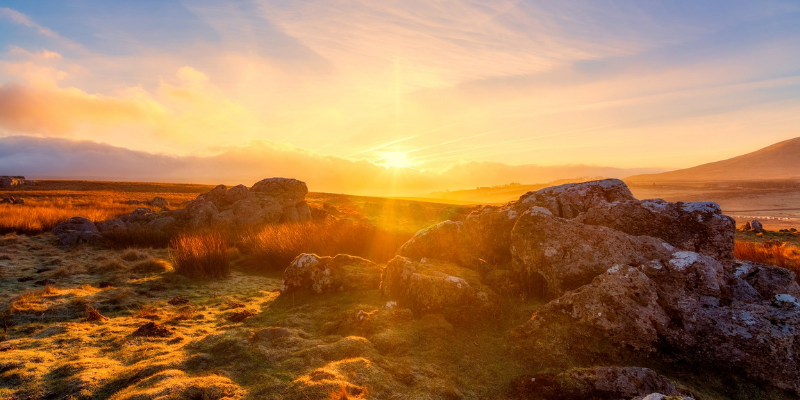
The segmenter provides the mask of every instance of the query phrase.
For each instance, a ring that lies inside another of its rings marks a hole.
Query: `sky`
[[[347,175],[336,180],[342,191],[370,192],[363,184],[413,176],[441,185],[448,179],[466,187],[572,176],[530,174],[531,168],[571,165],[618,168],[617,175],[687,167],[731,157],[800,135],[800,4],[796,1],[677,0],[453,1],[448,0],[360,1],[327,0],[233,1],[89,1],[1,1],[0,6],[0,170],[47,176],[87,175],[86,170],[69,170],[71,160],[86,162],[94,155],[128,151],[180,163],[198,163],[234,157],[241,165],[218,173],[242,179],[275,173],[292,174],[332,191],[331,170]],[[188,167],[162,173],[163,179],[204,181],[212,178]],[[374,183],[372,192],[423,190],[417,179],[387,187]],[[144,179],[135,162],[131,162],[123,178]],[[44,171],[35,159],[64,160]],[[92,176],[103,177],[106,163]]]

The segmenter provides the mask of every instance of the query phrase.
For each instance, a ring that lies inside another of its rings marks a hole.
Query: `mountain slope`
[[[632,183],[723,181],[751,181],[785,179],[800,179],[800,137],[777,143],[753,152],[732,158],[685,169],[656,174],[637,175],[626,178],[625,181]]]

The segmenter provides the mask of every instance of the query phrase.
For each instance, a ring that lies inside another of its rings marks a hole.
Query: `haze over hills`
[[[175,156],[132,150],[98,142],[27,136],[0,137],[0,175],[22,175],[32,179],[74,179],[216,184],[251,184],[267,176],[295,177],[307,182],[311,191],[363,195],[394,196],[417,196],[436,191],[503,185],[512,182],[546,182],[583,176],[623,177],[635,174],[660,171],[652,168],[620,168],[585,165],[540,166],[531,164],[511,165],[496,162],[478,161],[455,163],[443,170],[428,170],[412,168],[390,168],[375,164],[367,160],[322,155],[298,148],[266,141],[257,141],[245,146],[224,148],[219,154],[204,156]]]
[[[750,153],[724,160],[709,163],[689,168],[655,174],[638,175],[625,178],[625,182],[632,183],[694,182],[729,181],[795,180],[800,178],[800,137],[780,142]]]

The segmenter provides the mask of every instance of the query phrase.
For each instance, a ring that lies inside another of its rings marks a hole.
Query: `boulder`
[[[470,244],[483,260],[492,265],[505,265],[511,263],[511,233],[519,217],[520,213],[510,204],[501,207],[495,206],[485,206],[472,212],[465,218],[464,225]]]
[[[154,207],[161,209],[169,206],[169,202],[165,198],[158,196],[156,196],[151,200],[147,203],[151,206]]]
[[[538,206],[548,209],[553,215],[564,218],[574,218],[594,207],[616,202],[636,200],[625,183],[617,179],[606,179],[581,183],[567,184],[546,188],[533,192],[529,192],[520,197],[519,202],[527,208]]]
[[[632,235],[658,237],[680,250],[692,251],[708,255],[728,264],[733,263],[733,252],[735,221],[730,217],[723,215],[718,204],[708,202],[682,203],[684,202],[671,203],[658,199],[640,201],[634,200],[600,204],[591,208],[576,218],[580,222],[591,225],[602,225]]]
[[[100,233],[105,233],[118,231],[122,231],[127,229],[127,225],[120,219],[116,218],[96,223],[95,225]]]
[[[589,399],[630,399],[639,396],[646,396],[655,392],[664,393],[671,396],[679,396],[680,392],[669,379],[648,368],[634,367],[603,366],[590,368],[574,368],[558,374],[547,374],[525,375],[515,378],[512,382],[511,392],[521,398],[527,398],[531,397],[549,400]]]
[[[528,276],[532,281],[543,278],[547,285],[546,292],[550,295],[558,295],[589,283],[597,276],[603,273],[612,265],[640,264],[653,260],[668,260],[674,249],[659,239],[643,236],[633,236],[602,226],[585,225],[573,220],[555,217],[549,210],[541,207],[534,207],[523,214],[516,223],[511,236],[512,269],[522,276]]]
[[[387,265],[383,272],[381,280],[381,291],[389,298],[417,312],[428,313],[440,313],[448,317],[464,318],[488,311],[498,298],[491,289],[481,284],[478,273],[451,263],[428,260],[421,262],[416,262],[406,257],[396,256]]]
[[[341,254],[334,257],[321,257],[314,254],[308,254],[304,253],[295,258],[286,269],[283,274],[283,280],[280,292],[285,293],[301,290],[310,290],[316,293],[343,291],[370,290],[379,290],[381,279],[381,267],[371,261],[358,257]]]
[[[479,257],[467,235],[462,222],[444,221],[419,231],[397,251],[397,255],[418,261],[424,258],[428,258],[455,263],[465,267],[474,268],[481,264]]]
[[[188,220],[191,227],[198,227],[204,225],[210,221],[219,211],[213,202],[207,200],[202,196],[187,204],[186,211],[184,218]]]
[[[267,223],[275,223],[280,222],[283,212],[283,208],[277,201],[270,197],[265,197],[261,198],[255,197],[251,197],[239,201],[233,204],[232,210],[234,215],[234,221],[239,224],[247,226],[252,226]]]
[[[614,265],[589,284],[568,293],[542,307],[530,321],[517,330],[518,337],[540,339],[557,330],[559,335],[570,335],[562,329],[550,329],[552,324],[564,326],[569,330],[587,328],[617,344],[637,351],[738,373],[800,395],[800,367],[794,356],[800,353],[800,303],[794,295],[800,288],[789,275],[756,265],[741,264],[732,269],[707,256],[691,252],[676,252],[668,263],[652,262],[638,266]]]
[[[251,192],[265,194],[274,198],[282,207],[295,206],[303,201],[308,191],[306,183],[296,179],[284,178],[268,178],[255,183],[250,189]]]
[[[146,224],[145,226],[150,229],[158,230],[162,230],[174,224],[177,220],[173,217],[169,216],[167,217],[162,217],[154,219]]]
[[[227,186],[220,184],[210,191],[206,193],[201,195],[205,201],[213,203],[217,206],[224,204],[227,191]]]
[[[68,220],[57,225],[52,231],[62,245],[71,245],[83,243],[89,243],[98,241],[101,237],[98,228],[88,219],[81,217],[73,217]]]
[[[129,224],[140,225],[144,225],[158,217],[157,213],[149,208],[140,207],[135,210],[123,218],[125,222]]]
[[[765,231],[761,222],[757,220],[754,220],[750,222],[751,229],[758,233],[762,233]]]
[[[242,184],[229,188],[225,194],[224,199],[225,203],[232,204],[238,201],[246,199],[254,195]]]
[[[25,183],[25,177],[21,176],[0,176],[0,188],[10,188],[22,185]]]

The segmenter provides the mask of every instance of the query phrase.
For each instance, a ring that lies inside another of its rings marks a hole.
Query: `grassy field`
[[[150,242],[129,237],[118,243],[60,248],[48,231],[56,223],[78,214],[98,221],[134,210],[127,200],[147,200],[159,195],[168,199],[172,208],[209,190],[212,186],[53,181],[0,193],[23,198],[27,204],[0,209],[25,229],[1,219],[2,229],[19,231],[0,236],[0,314],[4,328],[0,341],[0,399],[43,398],[84,399],[388,399],[464,399],[509,398],[508,384],[520,374],[557,371],[573,366],[592,366],[603,360],[574,358],[553,361],[549,354],[514,354],[507,335],[542,305],[541,301],[523,296],[505,298],[493,317],[486,321],[449,321],[437,314],[415,315],[409,310],[389,307],[380,290],[341,293],[280,295],[281,273],[292,258],[305,251],[328,256],[346,252],[384,264],[415,231],[445,219],[463,219],[472,207],[410,200],[311,193],[306,198],[312,210],[339,217],[297,224],[271,225],[252,230],[182,232]],[[794,234],[772,232],[762,235],[737,231],[737,256],[797,269],[798,253]],[[704,399],[745,399],[726,390],[731,379],[711,371],[697,372],[656,364],[648,365]],[[762,393],[752,383],[736,381],[743,393]]]

